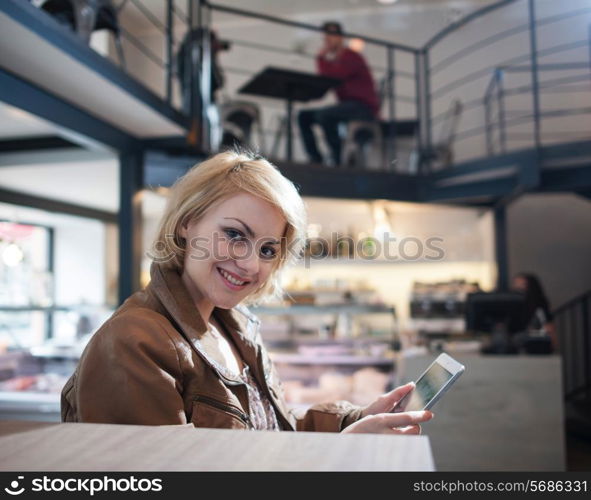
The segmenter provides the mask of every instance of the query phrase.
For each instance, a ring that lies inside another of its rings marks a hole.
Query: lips
[[[240,289],[249,284],[251,282],[248,280],[243,280],[240,276],[218,267],[218,272],[224,281],[230,288],[235,289]]]

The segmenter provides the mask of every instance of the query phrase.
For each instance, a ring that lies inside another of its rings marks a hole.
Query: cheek
[[[229,241],[225,239],[221,239],[214,243],[213,252],[211,256],[211,260],[215,261],[219,260],[223,260],[225,258],[229,255]]]
[[[259,271],[260,282],[262,283],[266,282],[271,275],[274,269],[274,265],[272,261],[270,262],[262,262]]]

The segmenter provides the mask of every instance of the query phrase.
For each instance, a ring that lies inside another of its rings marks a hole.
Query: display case
[[[286,292],[286,299],[280,304],[254,307],[250,310],[261,319],[261,336],[284,384],[288,403],[296,406],[305,405],[338,399],[345,399],[364,405],[394,384],[396,354],[399,349],[398,326],[395,308],[377,301],[373,290],[316,288],[305,290],[290,290]]]

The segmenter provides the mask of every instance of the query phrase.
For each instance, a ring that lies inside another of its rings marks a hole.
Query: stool
[[[237,143],[249,148],[258,148],[264,151],[264,138],[261,121],[260,110],[259,106],[255,103],[244,101],[228,101],[220,106],[222,137],[221,142],[222,146],[232,146]],[[259,137],[258,145],[253,143],[253,131],[256,127]]]
[[[346,128],[345,136],[342,148],[342,164],[348,167],[357,167],[372,170],[381,170],[383,166],[383,136],[380,122],[376,121],[361,121],[353,120],[343,124]]]

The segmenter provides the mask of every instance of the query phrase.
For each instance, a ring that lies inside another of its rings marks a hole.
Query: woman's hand
[[[372,403],[363,410],[361,419],[346,427],[342,432],[345,433],[373,433],[396,434],[420,434],[421,430],[419,423],[430,420],[433,416],[433,413],[429,411],[415,411],[395,413],[391,413],[396,404],[409,392],[414,389],[415,384],[411,382],[379,397]]]

